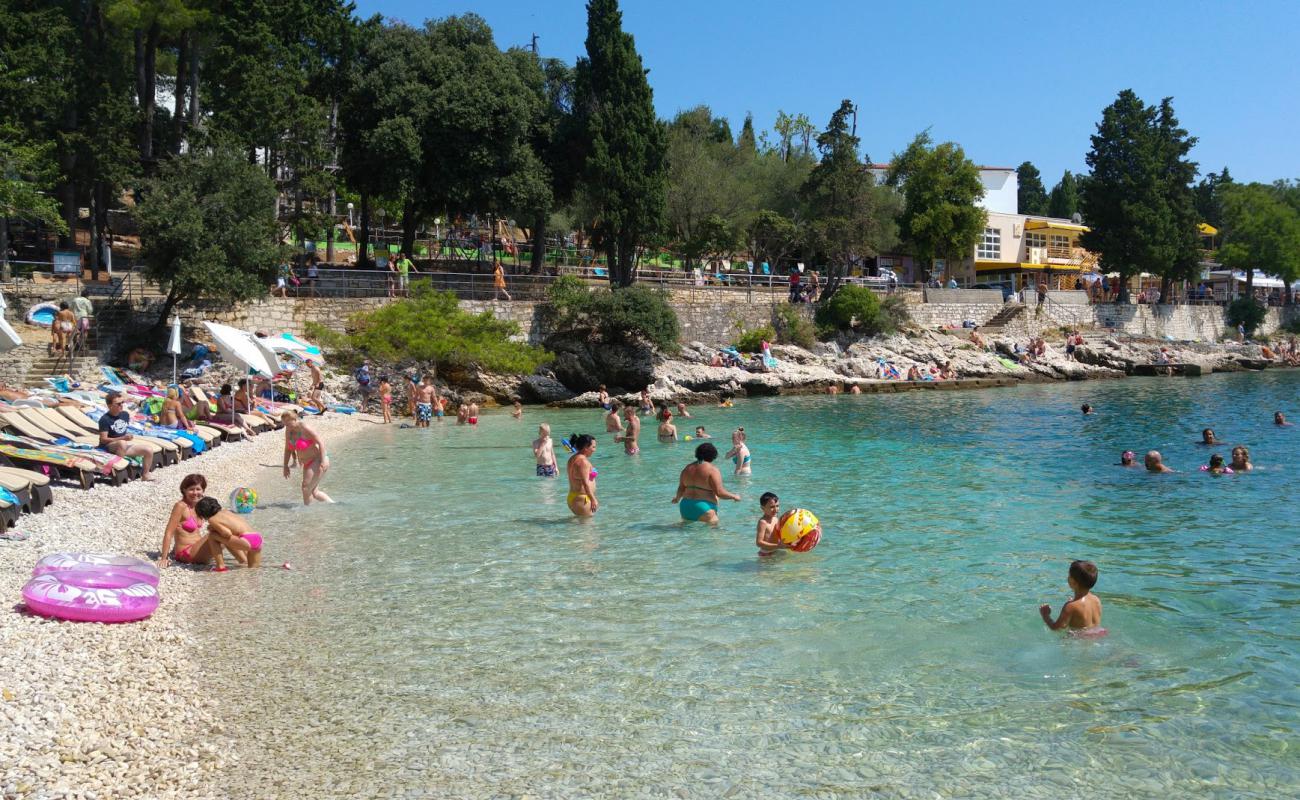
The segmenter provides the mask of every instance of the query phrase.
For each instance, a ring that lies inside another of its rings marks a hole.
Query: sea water
[[[324,485],[339,504],[302,508],[278,469],[250,465],[250,481],[263,496],[253,524],[267,534],[266,569],[212,576],[215,608],[201,655],[230,711],[230,745],[252,796],[369,797],[1293,797],[1300,793],[1300,586],[1295,495],[1300,429],[1273,426],[1275,409],[1299,417],[1300,372],[1185,379],[1137,379],[979,391],[749,400],[729,410],[697,405],[678,432],[705,425],[722,453],[738,425],[748,431],[754,475],[737,479],[720,460],[725,483],[744,500],[722,503],[720,526],[682,525],[670,498],[697,442],[658,443],[647,420],[639,457],[624,456],[594,410],[527,409],[522,420],[488,412],[476,428],[444,422],[426,431],[379,425],[331,449],[332,468]],[[592,521],[576,521],[565,507],[565,481],[535,477],[530,445],[542,420],[557,434],[596,432],[599,511]],[[1046,630],[1037,606],[1068,600],[1067,567],[1076,557],[1096,561],[1107,637],[1081,640]],[[752,541],[763,491],[820,515],[825,532],[816,551],[759,559]],[[1214,478],[1196,468],[1236,444],[1249,446],[1256,471]],[[1177,474],[1157,475],[1115,466],[1124,449],[1161,451]],[[1196,445],[1206,425],[1230,445]]]

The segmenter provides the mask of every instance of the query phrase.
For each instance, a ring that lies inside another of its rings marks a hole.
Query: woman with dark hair
[[[595,495],[595,480],[598,474],[590,462],[590,457],[596,449],[596,438],[587,434],[570,434],[569,443],[574,452],[567,462],[566,472],[569,482],[569,491],[567,497],[567,505],[574,515],[581,518],[593,516],[599,505]]]
[[[711,463],[719,456],[715,445],[706,442],[695,448],[695,461],[681,471],[678,488],[672,502],[679,504],[679,511],[683,520],[688,522],[697,521],[713,524],[718,522],[718,498],[740,501],[742,497],[725,490],[719,470]]]
[[[197,512],[198,503],[203,499],[207,486],[206,478],[200,474],[188,474],[182,480],[180,486],[181,499],[175,503],[165,529],[158,564],[159,568],[166,568],[173,561],[189,564],[200,565],[219,560],[224,543],[218,538],[212,537],[201,532],[203,524]],[[247,563],[247,549],[236,543],[235,547],[226,547],[240,564]]]

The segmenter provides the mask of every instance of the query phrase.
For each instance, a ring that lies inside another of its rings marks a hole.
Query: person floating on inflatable
[[[810,512],[804,509],[794,509],[781,515],[778,495],[766,491],[760,498],[760,505],[764,515],[758,520],[755,542],[761,556],[769,556],[784,548],[797,552],[806,552],[814,548],[820,540],[822,530],[819,520]]]

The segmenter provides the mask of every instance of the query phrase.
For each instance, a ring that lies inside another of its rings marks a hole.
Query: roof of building
[[[983,171],[996,171],[1015,172],[1016,168],[1010,167],[990,166],[980,165],[976,168]],[[892,164],[886,163],[871,163],[866,166],[870,169],[879,169],[886,170],[890,168]]]

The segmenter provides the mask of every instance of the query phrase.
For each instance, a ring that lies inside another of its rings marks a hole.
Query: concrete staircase
[[[94,350],[78,351],[76,358],[70,360],[67,355],[62,353],[54,354],[47,353],[36,359],[29,365],[24,383],[27,388],[37,387],[49,388],[44,378],[69,374],[75,376],[97,374],[100,364],[100,354]]]
[[[1008,325],[1023,315],[1026,309],[1025,305],[1018,303],[1007,303],[996,315],[985,324],[981,326],[981,330],[984,335],[1002,335]]]

